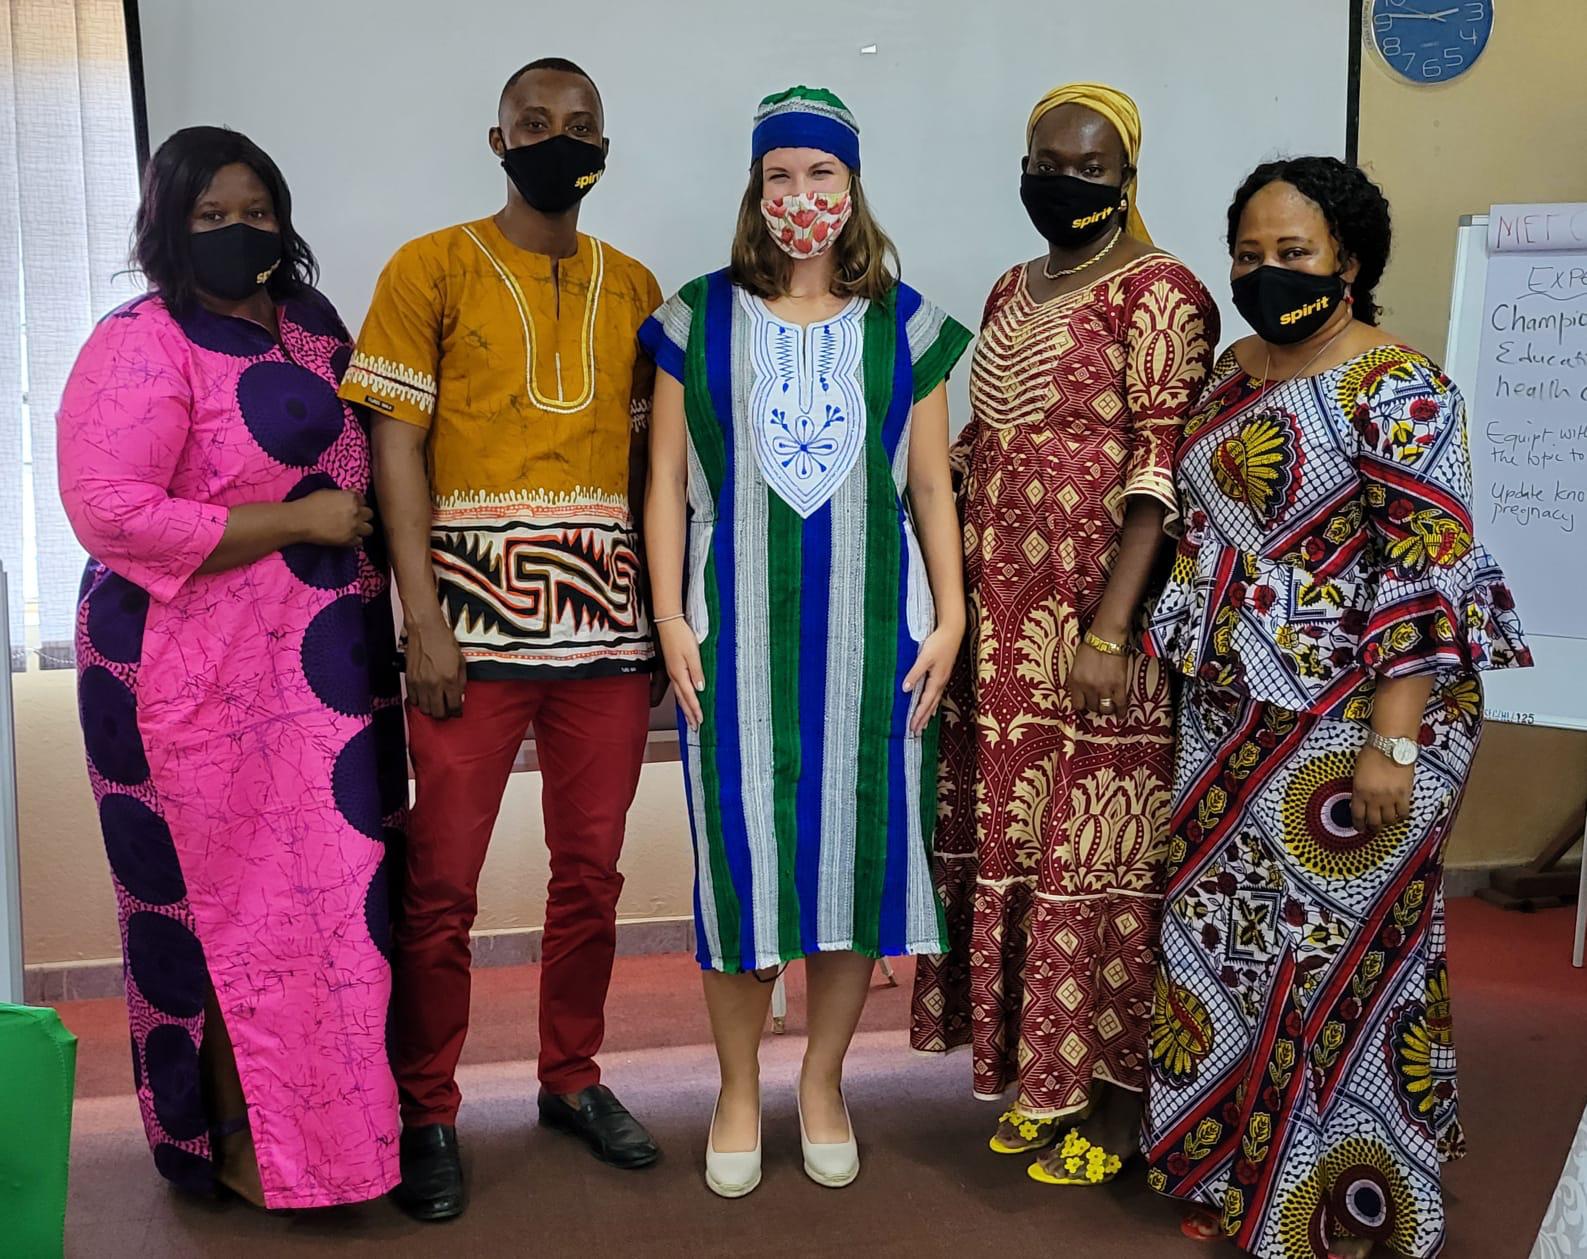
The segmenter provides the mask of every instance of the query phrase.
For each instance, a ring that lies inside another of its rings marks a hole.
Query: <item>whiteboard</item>
[[[1533,669],[1492,671],[1483,675],[1488,717],[1493,720],[1587,730],[1587,426],[1587,206],[1502,207],[1490,215],[1467,215],[1459,227],[1445,368],[1467,395],[1474,488],[1474,528],[1505,569],[1535,660]]]
[[[586,202],[580,226],[648,264],[669,294],[691,277],[724,265],[749,163],[751,117],[760,97],[799,81],[832,87],[854,110],[861,126],[867,194],[900,251],[908,280],[973,329],[993,283],[1008,266],[1044,250],[1017,197],[1026,116],[1047,88],[1069,79],[1103,80],[1133,94],[1144,116],[1139,205],[1158,244],[1184,258],[1219,298],[1229,320],[1224,214],[1236,185],[1257,162],[1279,154],[1344,153],[1350,6],[1289,1],[1279,22],[1271,0],[1110,0],[1109,4],[1019,0],[810,0],[793,7],[725,0],[589,0],[557,5],[510,0],[270,0],[142,0],[139,8],[151,144],[183,125],[220,122],[244,130],[276,158],[293,190],[297,223],[324,265],[324,288],[352,328],[359,324],[380,268],[398,245],[419,234],[495,212],[505,198],[505,179],[486,142],[502,82],[522,64],[547,54],[573,58],[593,76],[603,94],[611,153],[608,173]],[[965,420],[965,370],[951,386],[955,424]]]

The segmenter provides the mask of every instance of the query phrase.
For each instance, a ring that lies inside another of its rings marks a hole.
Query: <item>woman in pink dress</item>
[[[289,192],[274,162],[241,134],[217,128],[189,128],[170,137],[148,167],[134,257],[153,290],[103,319],[83,349],[63,396],[59,420],[60,490],[73,527],[90,556],[78,616],[79,703],[90,774],[119,905],[136,1087],[157,1170],[181,1186],[204,1191],[220,1184],[266,1208],[302,1208],[368,1200],[397,1183],[397,1098],[385,1050],[390,886],[406,810],[404,736],[386,568],[364,499],[371,470],[363,420],[335,396],[351,347],[337,313],[313,288],[315,260],[291,225]]]

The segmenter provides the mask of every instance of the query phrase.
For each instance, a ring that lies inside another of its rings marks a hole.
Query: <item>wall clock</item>
[[[1364,34],[1384,64],[1396,76],[1417,85],[1449,82],[1469,70],[1485,50],[1492,32],[1495,0],[1372,0],[1365,0],[1363,15]]]

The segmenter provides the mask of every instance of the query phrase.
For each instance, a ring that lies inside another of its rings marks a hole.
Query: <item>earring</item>
[[[1128,192],[1121,194],[1120,208],[1122,212],[1128,212],[1130,203]]]

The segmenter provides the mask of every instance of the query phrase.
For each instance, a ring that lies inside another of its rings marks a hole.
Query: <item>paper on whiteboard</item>
[[[1501,249],[1489,255],[1483,305],[1481,351],[1471,411],[1471,440],[1476,486],[1475,523],[1478,536],[1493,550],[1508,575],[1528,633],[1587,639],[1587,585],[1580,577],[1587,534],[1587,206],[1494,206],[1489,226],[1490,246],[1498,233]],[[1580,245],[1564,248],[1578,230],[1584,235]],[[1547,251],[1534,246],[1544,239],[1553,243]]]
[[[1488,254],[1518,252],[1557,252],[1566,253],[1587,251],[1587,203],[1560,203],[1552,204],[1493,205],[1488,222]]]

